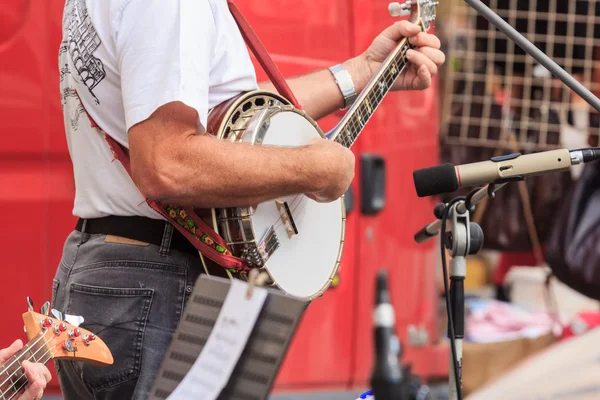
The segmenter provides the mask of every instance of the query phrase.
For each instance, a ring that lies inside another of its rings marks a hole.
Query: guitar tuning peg
[[[65,322],[66,322],[76,327],[78,327],[84,322],[84,318],[80,316],[75,316],[67,314],[65,314]]]
[[[412,2],[411,0],[407,0],[404,4],[400,4],[399,2],[390,3],[388,7],[388,11],[392,17],[398,17],[410,15],[411,11]]]
[[[52,309],[51,312],[54,317],[60,321],[64,320],[63,319],[63,314],[59,311],[55,309]]]
[[[49,314],[50,306],[50,302],[47,301],[41,306],[40,311],[41,314],[46,315],[48,316]]]
[[[34,311],[34,305],[32,300],[28,295],[27,297],[28,311]]]

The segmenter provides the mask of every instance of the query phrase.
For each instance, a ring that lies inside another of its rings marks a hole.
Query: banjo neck
[[[331,139],[343,145],[348,148],[352,146],[384,98],[390,90],[394,82],[407,66],[408,62],[406,54],[409,49],[414,48],[406,38],[401,40],[397,47],[386,59],[375,75],[368,83],[355,102],[334,130],[334,134]]]

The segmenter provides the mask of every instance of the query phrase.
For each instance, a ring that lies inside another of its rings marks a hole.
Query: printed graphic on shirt
[[[63,110],[64,110],[68,100],[71,99],[75,101],[76,105],[74,109],[72,107],[71,114],[69,115],[70,121],[70,126],[73,131],[78,131],[80,117],[85,114],[85,110],[77,94],[76,90],[71,87],[63,87],[61,90],[61,103]]]
[[[76,99],[78,97],[76,92],[74,88],[68,87],[67,87],[63,89],[62,88],[61,99],[63,106],[65,105],[68,99],[68,98],[72,98]]]
[[[60,71],[60,82],[63,82],[64,78],[65,80],[66,75],[70,74],[69,67],[68,69],[68,64],[65,63],[64,66],[61,67],[59,73]]]
[[[65,11],[63,22],[66,29],[66,41],[62,44],[58,54],[68,52],[75,70],[82,83],[87,87],[94,98],[98,105],[99,101],[94,92],[94,88],[107,76],[102,61],[93,55],[101,44],[101,40],[94,27],[88,12],[85,0],[68,0]]]
[[[85,110],[82,104],[80,103],[79,103],[76,108],[71,117],[71,122],[70,120],[72,130],[74,131],[78,131],[79,121],[80,117],[85,114]]]

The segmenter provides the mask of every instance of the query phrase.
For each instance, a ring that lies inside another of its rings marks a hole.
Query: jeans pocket
[[[84,321],[80,326],[95,334],[103,340],[113,355],[114,361],[112,366],[100,367],[84,364],[80,365],[82,377],[90,389],[94,391],[102,390],[117,385],[126,381],[138,378],[141,366],[142,344],[147,320],[154,293],[152,289],[144,288],[117,288],[93,286],[74,283],[70,283],[69,302],[67,309],[69,314],[83,316]]]

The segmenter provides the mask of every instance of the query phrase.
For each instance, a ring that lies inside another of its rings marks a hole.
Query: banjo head
[[[291,195],[260,204],[255,208],[252,220],[252,227],[255,237],[259,240],[273,227],[280,246],[270,255],[264,267],[276,285],[284,292],[294,296],[312,299],[321,296],[330,285],[339,267],[343,247],[345,231],[345,207],[342,198],[330,203],[319,203],[303,195]],[[251,140],[258,140],[260,144],[274,146],[299,146],[307,144],[310,139],[325,136],[313,120],[305,116],[303,112],[289,107],[279,107],[254,129],[248,130]],[[241,141],[248,141],[249,137],[244,137]],[[292,219],[286,219],[289,214]]]

